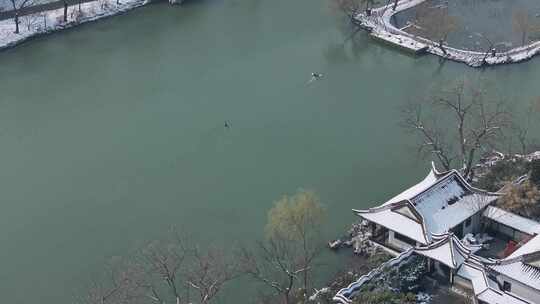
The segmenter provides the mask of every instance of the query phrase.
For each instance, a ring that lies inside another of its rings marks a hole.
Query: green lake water
[[[74,295],[98,273],[110,257],[125,255],[149,240],[166,234],[171,225],[186,227],[199,238],[232,247],[235,242],[249,242],[262,237],[266,214],[273,201],[302,187],[315,190],[329,211],[324,231],[329,238],[341,234],[354,219],[350,209],[371,207],[425,176],[429,163],[418,160],[409,136],[399,128],[399,107],[426,90],[432,81],[447,81],[466,75],[471,79],[487,78],[519,110],[540,92],[540,60],[536,59],[522,64],[479,70],[452,63],[440,65],[436,57],[414,58],[371,41],[362,33],[343,46],[345,23],[325,0],[245,0],[227,1],[191,1],[181,8],[162,4],[153,5],[119,16],[31,41],[19,47],[0,53],[0,207],[0,293],[3,303],[71,303]],[[238,283],[225,291],[219,303],[249,303]],[[328,273],[339,267],[340,257],[326,255]],[[307,85],[311,71],[325,74],[322,80]],[[232,124],[230,130],[222,127],[226,119]]]

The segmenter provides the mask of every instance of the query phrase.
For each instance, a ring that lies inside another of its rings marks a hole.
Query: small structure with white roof
[[[433,167],[424,180],[377,207],[364,210],[353,210],[369,228],[370,241],[373,245],[386,247],[403,255],[412,253],[423,256],[427,259],[429,271],[446,277],[451,287],[467,291],[477,304],[525,304],[540,303],[540,223],[493,206],[501,194],[489,192],[474,188],[456,171],[439,172]],[[472,235],[486,230],[500,237],[511,246],[506,246],[499,256],[485,256],[483,246],[470,241]],[[367,278],[363,278],[362,282],[354,283],[338,292],[334,300],[343,303],[349,303],[355,292]]]

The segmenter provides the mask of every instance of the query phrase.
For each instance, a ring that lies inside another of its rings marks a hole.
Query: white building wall
[[[503,275],[497,275],[497,279],[502,287],[504,281],[511,283],[511,290],[510,292],[520,297],[530,301],[533,303],[540,303],[540,291],[536,290],[515,280]]]

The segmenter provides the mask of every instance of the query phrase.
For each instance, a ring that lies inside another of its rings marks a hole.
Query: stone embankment
[[[67,22],[64,21],[64,7],[60,8],[30,13],[19,17],[19,33],[15,33],[15,23],[13,18],[6,19],[0,21],[0,50],[12,47],[32,38],[42,35],[73,27],[88,22],[124,13],[135,8],[148,4],[151,0],[95,0],[69,6],[68,11]],[[184,0],[168,0],[172,4],[180,4]],[[33,11],[30,8],[25,11]]]

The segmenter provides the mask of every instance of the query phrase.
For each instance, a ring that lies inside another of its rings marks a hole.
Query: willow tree
[[[317,196],[313,191],[300,190],[292,196],[284,196],[274,204],[274,207],[268,212],[268,222],[266,228],[266,232],[269,239],[283,239],[299,243],[300,249],[300,258],[303,268],[306,269],[302,274],[303,278],[303,288],[307,292],[309,281],[309,272],[313,267],[314,261],[321,251],[321,232],[320,228],[324,215],[324,210]]]
[[[274,203],[273,207],[268,213],[268,219],[266,227],[266,237],[255,250],[243,249],[241,256],[241,264],[245,273],[269,287],[285,304],[292,303],[294,299],[306,297],[310,282],[310,275],[317,266],[316,259],[322,251],[323,245],[320,228],[324,217],[324,210],[317,196],[311,191],[300,190],[292,196],[286,195]],[[301,283],[302,293],[294,292],[298,283]]]

